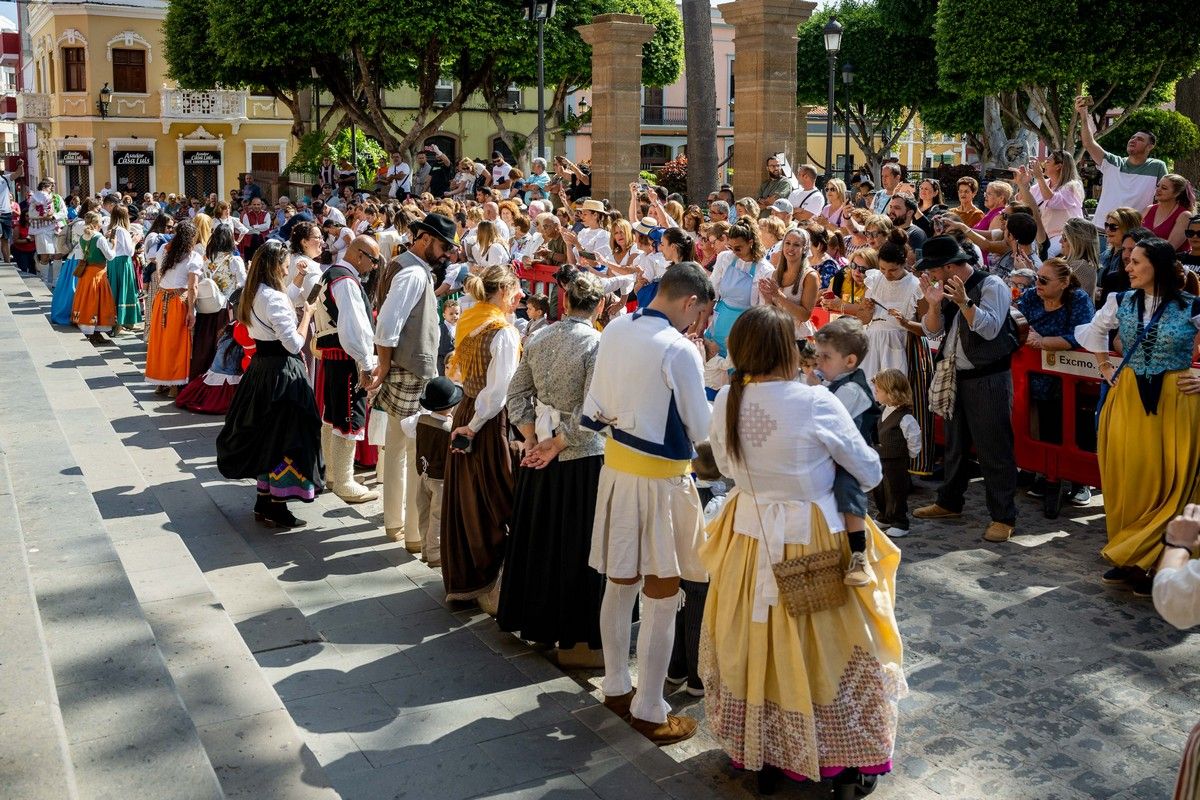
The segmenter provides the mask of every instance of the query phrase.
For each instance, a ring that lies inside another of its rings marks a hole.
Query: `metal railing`
[[[51,119],[51,96],[46,93],[37,93],[21,92],[16,95],[17,107],[17,117],[19,122],[32,122],[45,121]]]
[[[643,105],[641,122],[645,125],[655,125],[682,126],[687,124],[687,106],[681,106]]]
[[[239,90],[195,90],[161,89],[161,114],[164,119],[208,119],[219,120],[246,119],[248,92]]]

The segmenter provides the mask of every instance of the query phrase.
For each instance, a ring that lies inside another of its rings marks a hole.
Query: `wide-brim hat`
[[[947,235],[931,237],[924,244],[922,251],[922,258],[914,265],[914,271],[917,272],[932,268],[937,268],[952,264],[965,263],[971,261],[971,257],[963,251],[954,237]]]
[[[415,239],[417,231],[423,231],[442,241],[451,247],[458,247],[457,228],[454,221],[443,215],[432,213],[421,219],[409,223],[409,229]]]
[[[651,217],[644,217],[637,222],[633,227],[634,232],[641,235],[649,236],[656,231],[659,227],[656,220]]]
[[[592,211],[602,214],[607,212],[603,202],[596,200],[589,199],[582,202],[577,208],[582,211]]]
[[[427,383],[418,401],[421,406],[430,411],[441,411],[457,405],[462,399],[464,394],[462,388],[446,377],[437,377]]]

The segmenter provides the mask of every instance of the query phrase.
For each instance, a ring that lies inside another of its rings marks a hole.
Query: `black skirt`
[[[518,471],[512,520],[497,618],[501,629],[519,635],[522,639],[568,648],[583,642],[595,650],[601,647],[599,619],[604,577],[588,566],[594,514],[603,455],[561,462],[556,460],[542,470],[523,468]]]
[[[230,316],[226,308],[210,314],[197,313],[192,333],[192,349],[189,367],[189,381],[205,374],[210,368],[215,357],[217,344],[228,325]]]
[[[322,488],[320,438],[321,423],[312,389],[308,382],[304,363],[299,355],[288,353],[279,341],[256,341],[257,349],[237,388],[216,443],[218,469],[223,476],[231,479],[254,478],[274,470],[288,457],[296,469],[315,484],[318,491]]]

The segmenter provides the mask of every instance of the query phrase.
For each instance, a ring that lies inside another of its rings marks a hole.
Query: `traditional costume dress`
[[[245,231],[239,242],[242,255],[248,261],[252,258],[257,249],[263,242],[271,227],[271,219],[270,214],[265,208],[259,212],[249,208],[241,217],[241,224]]]
[[[201,277],[203,273],[203,258],[193,250],[183,255],[171,269],[164,273],[160,267],[171,248],[163,247],[159,253],[158,285],[151,313],[147,320],[148,334],[145,373],[147,383],[163,386],[185,386],[189,381],[189,369],[191,358],[192,337],[187,325],[189,311],[187,295],[190,275]]]
[[[509,386],[507,405],[510,422],[516,426],[533,424],[540,442],[562,433],[568,445],[544,469],[520,468],[517,474],[512,525],[509,537],[498,617],[500,628],[532,641],[557,644],[563,650],[582,643],[597,651],[601,646],[599,618],[604,578],[588,565],[598,483],[604,452],[603,437],[580,425],[581,406],[593,372],[601,334],[586,319],[568,316],[532,337]]]
[[[213,313],[197,313],[192,333],[192,351],[189,368],[189,378],[193,380],[205,374],[213,363],[218,342],[227,330],[231,317],[228,305]],[[235,252],[217,254],[214,258],[206,263],[202,277],[212,279],[223,297],[229,298],[234,290],[245,285],[246,275],[245,262]]]
[[[392,349],[392,359],[372,408],[376,416],[385,418],[382,464],[382,475],[385,534],[394,541],[403,539],[409,552],[419,552],[422,540],[422,522],[416,507],[416,491],[420,476],[415,463],[416,440],[403,434],[399,423],[420,411],[418,401],[427,382],[438,375],[437,361],[440,330],[432,273],[428,264],[410,250],[396,256],[400,266],[393,277],[377,317],[374,341],[376,345]]]
[[[30,205],[28,214],[30,222],[30,229],[34,236],[37,255],[54,257],[66,251],[60,250],[60,246],[66,243],[61,241],[60,235],[67,221],[67,209],[62,197],[52,192],[48,192],[39,189],[31,192],[29,197]],[[56,285],[53,260],[46,276],[52,285]]]
[[[733,324],[744,311],[760,302],[758,280],[771,277],[774,271],[769,262],[763,259],[753,262],[741,261],[731,250],[720,255],[715,263],[712,275],[712,281],[717,297],[710,330],[712,339],[717,343],[721,355],[726,355],[726,342]]]
[[[289,265],[286,283],[288,296],[292,298],[298,308],[304,304],[314,288],[320,280],[322,275],[321,264],[301,254],[293,253],[289,256]],[[316,326],[310,323],[309,330],[300,332],[306,336],[305,346],[302,351],[302,356],[305,362],[310,384],[315,386],[316,372],[316,360],[312,345]],[[304,275],[301,287],[297,288],[294,283],[296,277],[301,271]]]
[[[914,319],[918,301],[923,298],[918,279],[909,273],[895,281],[887,279],[882,270],[871,270],[865,277],[865,298],[874,302],[874,316],[865,327],[869,345],[861,367],[868,382],[872,381],[876,374],[886,369],[896,369],[907,376],[908,372],[907,343],[909,332],[888,311],[895,310],[906,320]]]
[[[320,355],[320,389],[322,396],[322,448],[328,463],[330,489],[343,500],[358,502],[374,499],[377,495],[355,480],[353,462],[356,443],[366,437],[366,391],[359,383],[359,372],[372,372],[377,364],[372,335],[371,301],[361,282],[358,270],[344,261],[340,261],[325,272],[322,281],[325,287],[322,301],[316,312],[316,342]]]
[[[452,453],[446,469],[442,516],[442,557],[443,575],[448,601],[468,601],[493,592],[496,588],[505,553],[507,532],[512,512],[514,481],[505,407],[509,383],[517,367],[520,351],[519,331],[508,321],[505,312],[493,304],[482,300],[463,313],[456,327],[456,362],[461,372],[464,397],[453,413],[453,429],[468,425],[475,433],[470,453]],[[482,602],[494,612],[494,596]]]
[[[1075,337],[1083,348],[1095,353],[1109,352],[1109,332],[1116,330],[1126,347],[1132,347],[1144,330],[1144,338],[1118,375],[1099,416],[1098,457],[1103,487],[1108,543],[1100,553],[1117,567],[1133,567],[1148,571],[1153,569],[1163,549],[1162,537],[1166,524],[1182,512],[1188,503],[1200,503],[1200,395],[1181,393],[1177,381],[1190,370],[1195,337],[1200,327],[1200,299],[1184,294],[1159,309],[1159,299],[1138,289],[1110,294],[1091,322],[1075,328]]]
[[[844,406],[824,388],[783,381],[747,384],[740,406],[741,459],[730,457],[725,433],[729,389],[723,389],[714,403],[710,440],[717,466],[737,484],[719,517],[712,522],[700,556],[711,575],[700,644],[700,674],[704,684],[707,723],[736,766],[756,771],[770,764],[797,779],[830,777],[852,767],[869,776],[890,771],[897,723],[897,702],[908,692],[902,666],[902,645],[894,613],[898,548],[868,519],[868,559],[875,571],[875,584],[845,590],[848,598],[838,607],[793,617],[781,602],[772,564],[822,552],[840,551],[844,562],[851,553],[833,491],[836,466],[843,466],[866,492],[882,477],[878,455],[864,442]]]
[[[119,226],[114,229],[114,237],[112,245],[113,254],[107,264],[107,275],[116,308],[116,325],[126,328],[130,328],[142,322],[142,310],[139,302],[137,284],[132,258],[135,250],[133,239],[128,229]]]
[[[304,366],[298,354],[304,342],[304,336],[297,331],[294,305],[285,293],[265,285],[260,285],[254,300],[252,317],[247,331],[254,341],[254,354],[237,389],[216,443],[218,469],[227,479],[256,478],[259,496],[279,500],[298,499],[310,503],[322,487],[320,471],[320,418],[317,413],[312,389],[305,377]]]
[[[71,320],[85,335],[111,331],[115,322],[116,310],[110,285],[107,278],[107,262],[112,254],[112,248],[103,236],[96,231],[91,238],[82,240],[81,250],[84,269],[79,278],[73,301]]]
[[[77,218],[72,224],[69,236],[71,247],[68,259],[60,272],[53,291],[51,310],[51,322],[58,325],[71,325],[72,311],[78,280],[74,273],[82,258],[82,237],[85,224],[83,218]]]
[[[690,475],[693,443],[707,440],[710,412],[704,389],[703,365],[697,348],[660,311],[650,308],[611,320],[602,333],[593,376],[582,409],[582,425],[607,435],[598,489],[589,566],[612,579],[632,579],[648,575],[702,582],[707,576],[696,551],[703,538],[703,509]],[[662,694],[675,634],[675,617],[681,595],[665,598],[641,597],[642,615],[638,646],[640,688],[629,707],[633,719],[653,725],[667,724],[669,707]],[[619,584],[607,582],[600,618],[606,672],[601,687],[608,703],[619,703],[633,691],[629,665],[630,620],[640,592],[638,584]]]

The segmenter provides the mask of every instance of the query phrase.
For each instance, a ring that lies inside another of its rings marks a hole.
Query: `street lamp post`
[[[99,97],[97,101],[97,109],[101,119],[106,119],[108,115],[112,91],[109,86],[108,82],[105,82],[99,93]]]
[[[835,77],[838,54],[840,50],[843,26],[832,16],[824,27],[823,31],[825,47],[829,63],[827,107],[826,162],[825,176],[827,179],[833,175],[833,136],[835,93]]]
[[[544,75],[544,32],[546,21],[554,16],[557,0],[523,0],[523,6],[524,16],[527,21],[535,21],[537,25],[538,61],[538,157],[545,158],[545,116],[544,93],[545,84]]]
[[[854,76],[854,68],[851,63],[845,62],[842,67],[842,76],[845,89],[845,103],[846,107],[844,139],[845,145],[844,180],[848,188],[851,180],[852,166],[852,159],[850,149],[851,105],[850,91]]]

